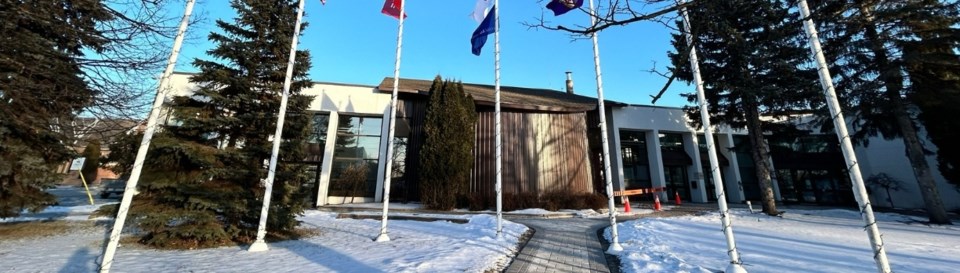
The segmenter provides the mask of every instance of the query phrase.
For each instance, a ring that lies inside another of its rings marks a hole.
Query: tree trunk
[[[895,121],[903,140],[908,158],[914,171],[930,222],[937,224],[951,224],[928,164],[914,124],[906,108],[905,102],[901,95],[904,79],[900,67],[892,65],[888,60],[888,55],[883,43],[880,38],[875,26],[871,8],[868,3],[861,3],[859,8],[864,17],[866,25],[865,32],[865,37],[871,44],[871,50],[875,55],[875,59],[880,73],[879,78],[886,88],[885,93],[891,104]]]
[[[776,201],[774,195],[770,165],[768,163],[769,154],[766,143],[764,140],[758,105],[754,98],[743,98],[746,100],[753,100],[745,102],[745,107],[747,122],[747,131],[751,145],[751,152],[755,167],[756,175],[761,191],[762,211],[769,215],[780,215],[776,207]]]
[[[892,209],[896,209],[895,208],[893,201],[892,196],[890,192],[890,187],[885,187],[888,199],[888,203],[889,202]]]

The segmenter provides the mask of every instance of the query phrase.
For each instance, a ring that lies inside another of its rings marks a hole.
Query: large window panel
[[[380,158],[380,138],[382,119],[378,117],[372,117],[340,115],[338,119],[337,136],[331,173],[330,196],[375,197],[377,176],[377,169]],[[357,166],[366,170],[366,179],[362,181],[351,180],[347,175],[347,171],[352,166]]]
[[[314,115],[311,121],[309,134],[307,137],[305,145],[305,154],[304,162],[321,162],[323,157],[324,150],[326,146],[327,133],[329,122],[329,115],[324,113],[319,113]]]

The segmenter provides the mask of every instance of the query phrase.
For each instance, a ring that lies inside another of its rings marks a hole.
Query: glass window
[[[620,138],[621,142],[634,142],[643,144],[645,147],[646,137],[645,139],[645,134],[644,132],[632,131],[621,130],[620,133]]]
[[[621,154],[623,162],[624,182],[627,189],[645,188],[651,188],[651,183],[647,155],[646,140],[644,132],[620,130]]]
[[[307,137],[304,150],[306,154],[304,161],[309,162],[318,162],[322,161],[324,151],[326,144],[327,134],[327,130],[329,123],[329,115],[324,113],[318,113],[313,116],[310,123],[310,132]]]
[[[342,115],[338,118],[337,134],[331,177],[330,196],[375,197],[380,148],[380,135],[382,124],[382,119],[377,117],[370,117]],[[344,172],[351,166],[360,166],[367,169],[365,181],[345,181]]]
[[[314,143],[321,144],[321,147],[325,145],[327,137],[327,130],[329,123],[329,115],[324,113],[319,113],[314,115],[311,121],[311,127],[310,134],[307,141],[309,143]]]
[[[659,136],[661,147],[662,149],[667,150],[680,151],[684,151],[683,147],[683,138],[681,134],[675,133],[660,133]]]
[[[360,120],[359,132],[357,133],[360,135],[373,135],[377,136],[381,135],[382,125],[382,119],[380,118],[361,117]]]

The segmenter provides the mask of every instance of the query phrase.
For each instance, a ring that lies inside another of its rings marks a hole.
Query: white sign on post
[[[85,162],[85,158],[83,157],[79,158],[77,158],[72,161],[70,167],[69,171],[76,171],[81,170]]]

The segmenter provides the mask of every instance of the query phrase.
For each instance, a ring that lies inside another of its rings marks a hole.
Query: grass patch
[[[70,223],[63,221],[37,221],[33,222],[0,223],[0,240],[12,240],[30,238],[44,237],[62,234],[73,228]]]
[[[269,242],[277,242],[289,240],[297,240],[305,238],[319,236],[323,234],[323,232],[321,229],[312,227],[298,227],[291,232],[282,234],[268,232],[266,236],[265,240]]]

